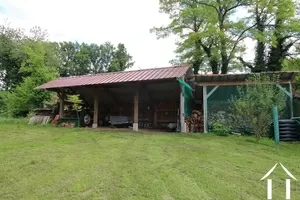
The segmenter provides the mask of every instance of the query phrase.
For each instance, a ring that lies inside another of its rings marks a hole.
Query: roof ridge
[[[176,66],[164,67],[153,68],[141,69],[129,71],[125,71],[111,72],[106,72],[93,74],[89,74],[73,76],[64,77],[60,77],[57,79],[66,79],[82,77],[94,76],[105,75],[111,74],[124,73],[136,72],[145,71],[156,70],[163,69],[174,68],[185,67],[189,67],[186,65],[174,65]]]

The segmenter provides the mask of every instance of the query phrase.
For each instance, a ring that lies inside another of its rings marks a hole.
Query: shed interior
[[[105,121],[107,116],[127,116],[132,122],[134,115],[134,98],[137,91],[138,91],[138,100],[139,104],[138,109],[138,119],[140,128],[157,128],[162,129],[167,127],[170,123],[175,124],[179,123],[180,95],[181,91],[179,83],[175,78],[170,80],[165,80],[144,82],[126,83],[118,83],[101,85],[83,86],[55,89],[56,93],[63,90],[67,96],[67,94],[79,94],[84,103],[93,111],[95,101],[94,97],[96,96],[98,104],[98,125],[101,125]]]

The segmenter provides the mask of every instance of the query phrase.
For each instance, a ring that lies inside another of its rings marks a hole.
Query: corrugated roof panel
[[[62,78],[57,79],[44,84],[36,88],[44,89],[79,86],[86,85],[96,85],[114,83],[131,82],[149,80],[169,79],[183,77],[190,67],[184,66],[176,66],[174,67],[158,68],[141,70],[121,72],[101,73],[102,74],[88,75],[78,76]]]

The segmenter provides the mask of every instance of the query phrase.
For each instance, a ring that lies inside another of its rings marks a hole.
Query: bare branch
[[[241,57],[236,58],[245,66],[243,67],[249,67],[247,68],[253,69],[254,68],[252,63],[244,61],[245,60]]]
[[[234,44],[232,49],[229,55],[228,61],[229,60],[231,60],[233,56],[234,53],[233,53],[237,46],[240,41],[246,38],[245,36],[244,38],[244,34],[248,31],[256,26],[257,25],[256,23],[254,24],[241,32]]]

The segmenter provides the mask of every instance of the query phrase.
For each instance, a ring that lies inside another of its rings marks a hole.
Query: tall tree
[[[155,32],[159,38],[168,37],[171,33],[179,36],[181,40],[178,44],[177,52],[181,53],[184,60],[191,60],[196,74],[200,68],[206,64],[209,64],[213,73],[216,74],[220,73],[225,74],[230,70],[230,65],[236,57],[237,53],[242,51],[241,41],[245,38],[245,33],[251,28],[246,26],[244,19],[240,18],[233,20],[233,16],[237,10],[239,8],[246,5],[246,1],[242,0],[229,0],[225,1],[215,0],[160,0],[160,11],[169,15],[171,22],[169,25],[151,29],[151,32]]]
[[[134,62],[132,62],[132,56],[130,56],[124,44],[118,44],[118,45],[115,51],[113,56],[113,60],[111,66],[108,70],[108,72],[123,71],[133,66]]]
[[[94,44],[90,44],[74,42],[63,42],[54,44],[59,51],[59,57],[61,60],[60,75],[64,77],[66,76],[70,76],[101,73],[115,71],[122,71],[133,66],[132,57],[128,52],[124,44],[119,44],[116,48],[111,42],[106,42],[100,45]]]
[[[31,41],[27,40],[22,47],[23,50],[26,55],[26,59],[22,63],[20,71],[25,73],[29,76],[24,77],[22,82],[12,91],[7,95],[7,106],[9,114],[14,117],[19,116],[23,116],[30,110],[36,108],[42,107],[44,102],[50,99],[51,96],[49,92],[42,90],[35,90],[36,87],[58,76],[58,63],[52,62],[56,59],[49,58],[50,54],[46,53],[50,51],[49,47],[49,43],[38,41]]]
[[[5,24],[0,26],[0,89],[7,90],[13,89],[17,85],[22,81],[22,75],[19,71],[23,60],[24,59],[24,55],[20,49],[22,45],[22,40],[25,38],[23,30],[19,29],[10,28],[9,24]]]
[[[252,72],[271,71],[280,71],[283,66],[283,62],[289,54],[291,49],[299,40],[300,25],[298,16],[296,14],[296,3],[292,0],[252,0],[248,10],[251,14],[249,18],[250,23],[255,25],[255,28],[251,30],[252,39],[256,40],[256,47],[254,63],[245,62],[241,57],[241,61],[245,66],[250,68]]]

